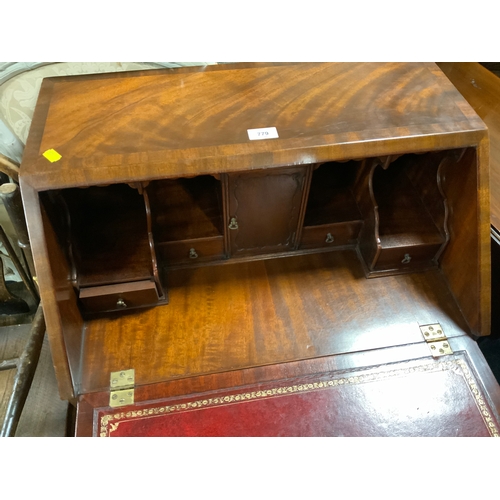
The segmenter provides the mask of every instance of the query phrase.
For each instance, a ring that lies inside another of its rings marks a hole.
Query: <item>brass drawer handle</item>
[[[327,243],[331,243],[334,242],[334,238],[331,233],[327,233],[325,242]]]
[[[192,259],[194,259],[198,258],[198,255],[194,248],[191,248],[189,252],[189,257]]]
[[[232,217],[229,225],[229,229],[234,230],[238,229],[238,225],[237,220],[235,217]]]
[[[409,254],[406,254],[405,253],[404,258],[401,262],[404,264],[408,264],[411,260],[411,256]]]
[[[123,299],[124,298],[118,298],[116,305],[117,308],[127,308],[127,305]]]

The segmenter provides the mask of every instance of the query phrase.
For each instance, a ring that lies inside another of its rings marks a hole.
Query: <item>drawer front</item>
[[[374,267],[374,271],[381,270],[397,270],[410,272],[423,265],[429,266],[434,265],[433,260],[440,248],[442,244],[430,244],[428,245],[419,245],[404,247],[398,247],[382,249],[377,260]]]
[[[81,289],[79,298],[83,308],[87,312],[94,312],[123,311],[134,308],[157,305],[159,301],[159,297],[155,283],[150,281],[135,282],[85,288]]]
[[[224,250],[224,239],[222,235],[217,237],[204,238],[164,243],[157,246],[157,250],[159,258],[166,266],[185,264],[196,264],[200,262],[223,259],[225,255]]]
[[[347,245],[356,243],[360,229],[362,225],[361,221],[339,223],[316,226],[306,226],[303,228],[300,249],[307,249],[333,247]]]

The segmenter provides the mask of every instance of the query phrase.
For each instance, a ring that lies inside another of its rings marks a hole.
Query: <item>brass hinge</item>
[[[109,407],[119,407],[129,405],[134,403],[135,369],[129,369],[127,370],[123,370],[116,372],[112,372],[110,376],[110,394]]]
[[[428,345],[431,353],[433,357],[438,357],[446,355],[453,354],[453,352],[450,346],[446,336],[440,324],[436,323],[437,324],[432,324],[420,326],[420,329],[424,338]]]

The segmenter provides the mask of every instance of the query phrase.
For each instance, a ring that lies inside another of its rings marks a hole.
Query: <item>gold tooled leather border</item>
[[[225,395],[220,397],[201,399],[194,401],[139,410],[134,410],[103,415],[100,419],[100,437],[109,437],[123,423],[152,416],[158,416],[180,411],[226,405],[237,402],[266,398],[274,396],[328,389],[332,387],[344,385],[354,385],[362,383],[373,382],[389,378],[402,376],[412,373],[419,373],[451,370],[464,378],[487,429],[492,437],[500,437],[499,430],[477,385],[474,376],[464,360],[455,358],[451,359],[447,358],[446,361],[429,362],[420,365],[391,370],[382,371],[374,373],[363,373],[353,376],[345,376],[326,381],[306,383],[251,392]],[[369,369],[375,369],[381,367],[372,367]]]

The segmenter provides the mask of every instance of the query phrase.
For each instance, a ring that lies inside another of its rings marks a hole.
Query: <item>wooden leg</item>
[[[27,274],[24,268],[19,261],[15,252],[5,232],[0,225],[0,241],[3,245],[16,268],[24,284],[27,288],[29,292],[32,296],[37,305],[39,301],[39,295],[37,290],[31,278]]]
[[[3,259],[0,259],[0,315],[10,315],[24,313],[29,312],[29,307],[27,303],[23,300],[15,296],[10,293],[6,286],[4,272]]]
[[[15,435],[16,429],[31,386],[41,351],[45,332],[45,322],[42,307],[39,305],[31,326],[30,335],[27,343],[22,355],[17,361],[17,370],[11,395],[6,412],[2,427],[0,431],[0,437],[11,437]]]
[[[22,250],[28,266],[31,276],[36,276],[33,260],[22,202],[19,186],[13,183],[6,183],[1,185],[0,186],[0,198],[3,202],[10,220],[11,221],[18,238],[17,244]]]

